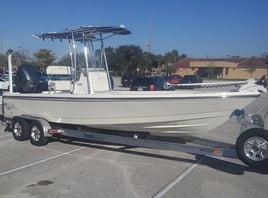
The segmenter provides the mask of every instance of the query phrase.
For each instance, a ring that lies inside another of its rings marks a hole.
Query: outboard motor
[[[25,93],[37,93],[37,87],[38,83],[39,71],[35,66],[26,64],[24,64],[19,66],[14,79],[14,82],[16,86],[18,92]]]
[[[263,75],[257,82],[256,84],[264,86],[266,89],[267,87],[267,82],[266,75]]]

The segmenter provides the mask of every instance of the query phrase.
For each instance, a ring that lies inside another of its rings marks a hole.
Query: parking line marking
[[[29,167],[43,163],[54,159],[59,158],[66,155],[79,151],[83,149],[85,149],[85,147],[80,147],[80,148],[72,150],[68,152],[65,152],[55,156],[45,159],[31,163],[20,167],[16,168],[0,173],[0,176],[3,176],[17,171],[28,168]]]
[[[10,136],[11,135],[1,135],[0,138],[2,138]]]
[[[197,161],[197,162],[187,169],[180,175],[177,177],[166,186],[163,189],[153,196],[153,198],[159,198],[164,197],[164,195],[176,185],[179,183],[188,175],[201,163],[202,163],[203,160],[206,159],[206,156],[203,156],[202,158]]]

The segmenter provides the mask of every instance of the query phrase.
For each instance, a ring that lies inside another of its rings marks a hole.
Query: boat
[[[27,80],[28,73],[35,73],[28,71],[30,67],[19,67],[17,75],[22,74],[19,79],[23,79],[18,83],[28,82],[24,84],[30,87],[19,93],[13,92],[4,93],[2,97],[3,109],[3,116],[7,119],[12,119],[17,116],[26,116],[30,117],[41,118],[55,125],[59,124],[81,126],[97,129],[106,129],[118,132],[136,132],[149,133],[153,135],[178,136],[191,133],[199,133],[211,130],[217,127],[227,120],[231,112],[235,109],[241,109],[250,103],[261,94],[256,91],[247,92],[241,91],[232,92],[218,91],[206,91],[190,90],[168,91],[118,91],[112,90],[108,62],[105,55],[104,40],[116,35],[127,35],[131,33],[125,26],[102,26],[94,25],[92,26],[83,26],[72,29],[67,29],[61,32],[52,32],[37,34],[33,36],[43,40],[67,40],[70,46],[71,66],[71,73],[70,90],[66,91],[55,90],[49,86],[49,90],[38,93],[34,91],[34,85],[28,85],[31,84]],[[85,65],[81,66],[76,64],[76,52],[78,44],[82,44],[82,48],[85,58]],[[100,50],[95,50],[96,43],[99,44]],[[96,53],[99,57],[95,57]]]

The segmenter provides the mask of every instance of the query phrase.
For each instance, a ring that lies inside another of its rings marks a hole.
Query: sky
[[[173,50],[178,50],[179,54],[187,54],[188,57],[203,58],[201,57],[221,58],[232,56],[249,57],[254,56],[258,57],[265,53],[268,53],[268,0],[161,0],[104,0],[98,1],[94,0],[48,0],[44,1],[38,0],[0,0],[0,52],[4,53],[9,49],[18,50],[22,48],[28,50],[31,54],[41,48],[51,49],[55,53],[58,58],[68,53],[68,48],[66,43],[43,41],[35,38],[31,35],[42,32],[54,32],[61,31],[67,28],[73,28],[85,25],[119,25],[123,24],[133,33],[130,35],[114,37],[106,42],[105,46],[117,47],[121,45],[137,45],[146,51],[146,43],[151,43],[151,53],[164,55],[164,54]]]

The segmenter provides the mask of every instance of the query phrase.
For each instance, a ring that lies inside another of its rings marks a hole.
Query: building
[[[268,74],[268,62],[267,58],[261,58],[252,57],[248,58],[185,58],[181,60],[176,63],[177,69],[176,73],[182,75],[182,76],[186,75],[197,74],[201,77],[206,78],[211,78],[234,79],[246,79],[253,78],[258,79],[262,76]]]

